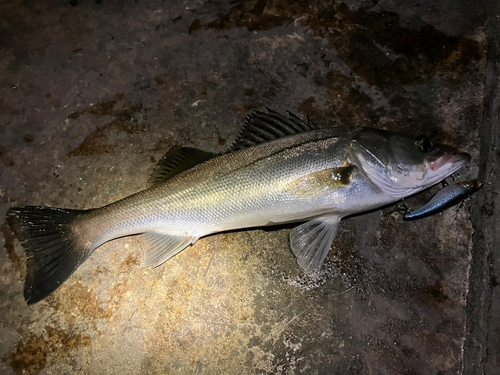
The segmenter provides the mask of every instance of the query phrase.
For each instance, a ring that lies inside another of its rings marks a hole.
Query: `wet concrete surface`
[[[499,214],[491,199],[478,198],[483,207],[481,228],[475,227],[469,211],[476,199],[421,221],[405,222],[393,207],[344,220],[321,272],[314,278],[302,274],[287,244],[289,228],[241,230],[205,237],[157,269],[143,269],[141,245],[133,236],[112,241],[99,248],[58,291],[38,304],[27,307],[22,295],[25,254],[4,220],[9,206],[38,205],[83,209],[101,206],[143,189],[155,163],[176,144],[222,153],[238,135],[247,113],[266,106],[282,112],[290,110],[326,128],[340,124],[375,127],[414,135],[425,134],[472,154],[472,164],[454,177],[467,180],[481,174],[494,147],[480,154],[484,141],[484,103],[490,94],[485,88],[489,31],[498,14],[485,5],[462,2],[406,2],[404,8],[391,1],[299,2],[272,1],[96,2],[76,1],[43,3],[15,2],[0,4],[0,216],[1,220],[0,373],[13,374],[89,373],[324,374],[443,374],[478,373],[497,369],[495,334],[485,341],[489,314],[483,313],[483,330],[472,330],[473,314],[492,298],[481,294],[481,269],[474,261],[474,232],[479,233]],[[437,187],[406,200],[409,206],[419,206],[431,198]],[[477,342],[478,355],[468,355],[466,342],[472,338]],[[488,180],[479,195],[497,196]],[[470,295],[471,282],[477,294]]]

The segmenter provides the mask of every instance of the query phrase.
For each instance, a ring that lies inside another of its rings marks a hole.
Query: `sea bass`
[[[322,264],[332,244],[341,218],[390,204],[436,184],[469,162],[470,156],[447,146],[435,144],[425,137],[413,138],[370,128],[350,128],[323,130],[289,113],[287,117],[268,109],[268,113],[257,111],[249,116],[241,136],[227,153],[218,155],[190,148],[174,148],[163,158],[150,180],[151,187],[101,208],[81,210],[28,206],[8,209],[8,222],[25,249],[27,256],[27,269],[24,296],[28,304],[36,303],[53,292],[102,244],[120,237],[139,234],[145,250],[145,267],[158,266],[203,236],[229,230],[295,222],[305,222],[290,231],[290,245],[299,265],[310,274]]]

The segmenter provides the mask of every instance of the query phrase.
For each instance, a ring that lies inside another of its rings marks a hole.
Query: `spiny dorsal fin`
[[[159,184],[169,179],[175,175],[213,158],[219,155],[207,152],[193,148],[183,147],[174,147],[167,152],[167,153],[159,162],[153,171],[148,181],[148,188]]]
[[[307,124],[295,115],[288,111],[288,118],[273,110],[266,108],[268,113],[260,111],[254,111],[247,117],[245,126],[238,138],[229,151],[235,151],[278,139],[283,137],[297,134],[318,129],[317,127],[308,120]]]

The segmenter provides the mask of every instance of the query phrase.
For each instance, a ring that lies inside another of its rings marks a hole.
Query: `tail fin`
[[[27,206],[12,208],[7,212],[8,220],[10,226],[25,249],[27,257],[27,269],[24,292],[24,297],[28,304],[33,304],[45,298],[61,286],[63,282],[69,278],[78,267],[90,255],[81,246],[79,247],[72,231],[72,223],[86,211],[83,211],[44,207]]]

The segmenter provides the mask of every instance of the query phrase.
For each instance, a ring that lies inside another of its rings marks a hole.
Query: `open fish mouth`
[[[426,176],[425,183],[428,186],[435,184],[452,174],[461,168],[469,163],[471,159],[470,155],[466,153],[458,153],[453,150],[445,152],[442,156],[435,160],[429,163],[429,171]]]
[[[430,163],[430,168],[433,172],[437,172],[439,170],[443,167],[446,166],[454,171],[459,169],[470,162],[471,158],[470,154],[464,153],[457,153],[453,151],[445,152],[441,157]]]

